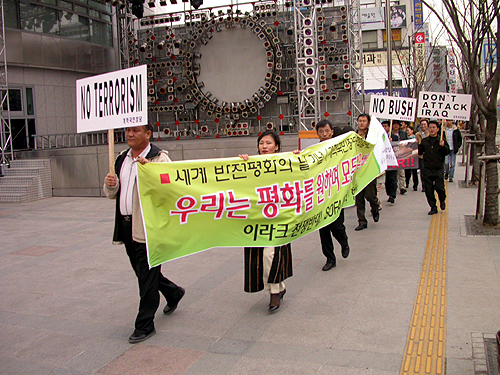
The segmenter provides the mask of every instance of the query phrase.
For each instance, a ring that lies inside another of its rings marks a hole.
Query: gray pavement
[[[187,290],[176,312],[166,317],[159,311],[155,320],[157,334],[141,344],[131,345],[126,340],[132,332],[138,301],[136,280],[123,247],[111,244],[114,202],[103,198],[52,198],[25,204],[1,204],[0,212],[0,374],[185,374],[309,374],[390,375],[399,374],[428,236],[430,219],[424,194],[420,191],[398,196],[395,205],[388,204],[386,194],[382,193],[383,208],[379,224],[370,220],[366,230],[354,232],[357,221],[354,208],[346,209],[346,222],[351,250],[350,258],[342,259],[336,243],[337,267],[328,272],[321,271],[324,261],[317,232],[293,242],[294,276],[287,280],[287,292],[280,311],[268,315],[269,296],[265,293],[247,294],[243,292],[243,253],[241,248],[217,248],[163,265],[163,273]],[[473,374],[484,368],[484,354],[480,350],[482,337],[489,337],[500,329],[500,237],[473,237],[465,234],[464,217],[475,213],[476,188],[461,189],[456,182],[448,185],[448,260],[446,356],[448,374]],[[463,168],[459,167],[456,176],[464,176]]]

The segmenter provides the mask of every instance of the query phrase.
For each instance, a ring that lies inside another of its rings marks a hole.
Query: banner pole
[[[114,157],[114,129],[109,129],[108,132],[108,143],[109,169],[109,173],[111,176],[115,176]]]
[[[441,138],[440,140],[444,139],[443,138],[444,133],[445,121],[447,121],[443,119],[442,121],[441,128]]]
[[[392,131],[393,123],[393,119],[390,119],[390,127],[388,136],[392,139]]]

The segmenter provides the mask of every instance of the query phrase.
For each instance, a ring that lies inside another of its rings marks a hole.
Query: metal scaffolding
[[[360,12],[360,0],[350,0],[348,6],[347,28],[348,30],[348,55],[350,82],[350,112],[354,122],[360,113],[365,113],[364,87],[363,64],[363,52],[361,23]]]
[[[0,165],[0,176],[3,176],[3,166],[9,163],[9,161],[13,159],[13,151],[11,125],[10,112],[10,108],[8,88],[7,62],[6,51],[5,33],[4,12],[4,1],[2,0],[0,2],[1,13],[0,56],[0,123],[1,121],[0,130],[0,150],[1,154]]]

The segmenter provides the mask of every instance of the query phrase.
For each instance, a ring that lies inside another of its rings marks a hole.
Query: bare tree
[[[497,129],[497,113],[496,108],[500,82],[500,70],[498,64],[494,65],[493,49],[489,49],[490,58],[486,60],[486,68],[482,69],[482,55],[486,45],[500,46],[500,16],[498,0],[441,0],[444,9],[441,13],[427,0],[422,1],[441,22],[446,30],[448,35],[459,50],[467,71],[468,82],[474,102],[478,109],[480,116],[484,116],[486,123],[484,134],[486,155],[495,155],[497,151],[495,141]],[[485,209],[483,224],[488,225],[497,225],[499,221],[499,186],[497,161],[486,161],[486,182]]]

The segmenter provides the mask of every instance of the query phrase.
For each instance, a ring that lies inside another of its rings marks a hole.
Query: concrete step
[[[27,197],[27,196],[28,195],[19,193],[17,194],[0,195],[0,203],[21,203],[28,202]]]
[[[14,193],[30,194],[31,193],[35,190],[35,186],[31,184],[28,184],[24,185],[0,185],[0,195],[8,195]]]
[[[5,176],[0,178],[0,185],[16,185],[31,184],[35,182],[36,177],[26,176]]]

